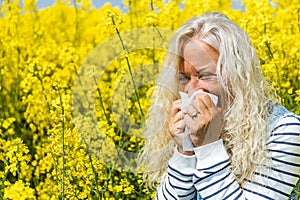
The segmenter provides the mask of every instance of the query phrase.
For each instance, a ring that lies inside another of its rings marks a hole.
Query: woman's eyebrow
[[[186,76],[188,76],[188,74],[184,72],[179,72],[179,75]]]

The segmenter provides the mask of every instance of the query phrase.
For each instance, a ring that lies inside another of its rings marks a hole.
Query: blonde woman
[[[203,16],[194,18],[185,23],[175,34],[171,40],[168,54],[155,92],[146,126],[145,134],[146,142],[140,158],[141,164],[145,166],[145,178],[151,186],[159,183],[155,199],[256,199],[288,199],[299,179],[300,159],[299,146],[300,118],[278,104],[275,93],[264,79],[257,56],[245,32],[223,14],[217,13],[207,13]],[[189,99],[184,99],[179,96],[186,92]],[[185,147],[189,142],[193,148]]]

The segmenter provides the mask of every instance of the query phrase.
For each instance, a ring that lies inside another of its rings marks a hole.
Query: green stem
[[[151,4],[151,10],[154,11],[154,9],[153,0],[151,0],[150,6]]]
[[[97,91],[99,96],[100,104],[102,108],[104,115],[107,121],[110,122],[108,115],[106,112],[102,98],[102,94],[100,89],[98,88],[100,87],[97,87]],[[96,85],[97,83],[96,79],[94,76],[93,79],[95,83]]]
[[[65,173],[64,169],[65,161],[65,143],[64,139],[65,123],[65,117],[64,117],[65,115],[64,108],[61,95],[59,88],[56,88],[57,91],[59,95],[61,107],[62,109],[61,113],[62,117],[62,139],[61,137],[62,141],[62,185],[61,190],[62,196],[62,200],[64,199],[64,181]]]
[[[279,68],[277,64],[275,62],[274,64],[276,68],[277,80],[277,82],[279,90],[279,95],[282,96],[281,89],[280,77]],[[273,52],[271,50],[270,43],[266,41],[265,42],[266,46],[269,54],[268,54],[270,59],[273,60],[274,60]]]
[[[156,30],[161,38],[162,40],[163,38],[163,37],[161,33],[157,27],[157,26],[154,25],[155,30]]]
[[[43,92],[44,98],[45,98],[48,110],[50,113],[51,108],[50,110],[50,106],[45,90],[44,85],[42,79],[37,72],[35,75],[38,79],[40,81]]]
[[[98,188],[98,184],[99,186],[98,181],[98,175],[94,167],[91,156],[92,155],[88,154],[89,158],[89,161],[91,165],[94,176],[94,180],[96,187],[96,194],[99,200],[100,196],[100,192]]]
[[[134,86],[134,93],[137,99],[138,105],[142,116],[144,117],[144,116],[141,106],[139,97],[137,92],[137,88],[135,83],[131,69],[131,68],[128,56],[126,55],[125,57],[129,71],[133,86]],[[123,40],[119,31],[118,28],[117,28],[114,20],[112,16],[112,21],[119,38],[122,46],[123,50],[127,52],[127,50],[124,44]]]

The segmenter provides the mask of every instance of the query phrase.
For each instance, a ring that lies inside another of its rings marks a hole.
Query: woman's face
[[[219,83],[219,79],[216,74],[216,68],[218,60],[219,55],[217,51],[213,48],[205,43],[197,40],[191,40],[184,46],[183,53],[183,61],[182,66],[179,67],[179,91],[185,92],[191,95],[196,91],[201,89],[206,92],[216,95],[219,99],[219,104],[221,99],[222,93],[221,88]]]

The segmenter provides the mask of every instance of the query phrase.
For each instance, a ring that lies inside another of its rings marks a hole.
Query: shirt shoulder
[[[272,133],[277,130],[277,131],[281,128],[285,128],[291,126],[292,126],[300,131],[300,116],[299,116],[288,110],[283,106],[278,104],[273,104],[269,109],[269,118],[267,127],[267,131],[270,133]]]

